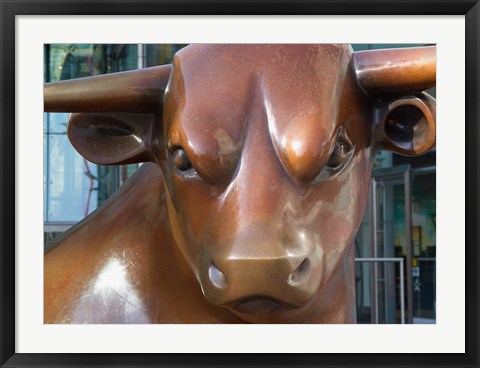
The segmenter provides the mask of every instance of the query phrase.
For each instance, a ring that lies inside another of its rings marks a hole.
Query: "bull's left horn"
[[[63,81],[46,84],[44,88],[44,111],[49,112],[128,112],[149,113],[157,111],[162,105],[164,92],[169,79],[171,65],[160,66],[130,71]]]
[[[353,54],[353,61],[358,80],[360,84],[367,92],[372,94],[393,93],[418,92],[434,87],[436,84],[436,46],[422,47],[392,49],[359,51]]]

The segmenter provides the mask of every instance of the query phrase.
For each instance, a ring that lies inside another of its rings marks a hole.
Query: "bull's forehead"
[[[172,139],[183,139],[195,151],[190,154],[208,156],[212,158],[227,151],[234,155],[240,148],[247,129],[258,129],[258,124],[268,124],[269,133],[282,159],[299,171],[310,170],[309,163],[313,161],[320,163],[328,158],[336,129],[342,122],[339,112],[345,79],[348,74],[348,67],[351,56],[350,48],[345,45],[192,45],[179,52],[174,61],[173,74],[169,87],[168,108],[170,112],[168,127],[170,133],[178,136]]]

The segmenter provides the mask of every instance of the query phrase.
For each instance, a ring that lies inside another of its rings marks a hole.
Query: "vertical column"
[[[411,173],[410,169],[407,169],[404,174],[405,206],[405,225],[406,259],[406,271],[407,293],[407,306],[408,314],[407,323],[413,323],[413,288],[412,265],[413,260],[412,237],[412,215],[411,192]]]
[[[145,44],[138,44],[137,47],[138,63],[137,65],[138,69],[141,69],[146,67],[146,55]]]
[[[370,218],[370,226],[371,252],[371,256],[376,259],[378,257],[377,234],[377,181],[372,177],[371,186],[371,190],[370,201],[371,205]],[[373,265],[373,276],[371,279],[371,293],[370,297],[371,303],[371,313],[372,319],[376,325],[379,323],[378,305],[378,292],[377,287],[378,271],[378,267],[377,262],[373,262],[372,267]]]

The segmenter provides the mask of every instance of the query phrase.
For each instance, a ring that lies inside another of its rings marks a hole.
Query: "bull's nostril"
[[[310,273],[311,265],[310,260],[307,258],[302,261],[302,263],[289,275],[288,279],[288,283],[295,286],[300,284],[306,280],[307,280]]]
[[[227,280],[224,274],[212,263],[211,264],[208,271],[209,278],[212,284],[216,287],[221,289],[225,287],[227,283]]]

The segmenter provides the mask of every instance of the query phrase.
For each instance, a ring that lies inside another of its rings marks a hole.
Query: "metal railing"
[[[400,267],[400,300],[401,324],[405,324],[405,308],[404,285],[404,258],[355,258],[355,262],[369,262],[373,263],[382,262],[394,262],[394,263],[398,262]],[[378,294],[374,292],[375,317],[375,323],[378,324],[379,322],[378,309],[379,305],[378,300]]]

